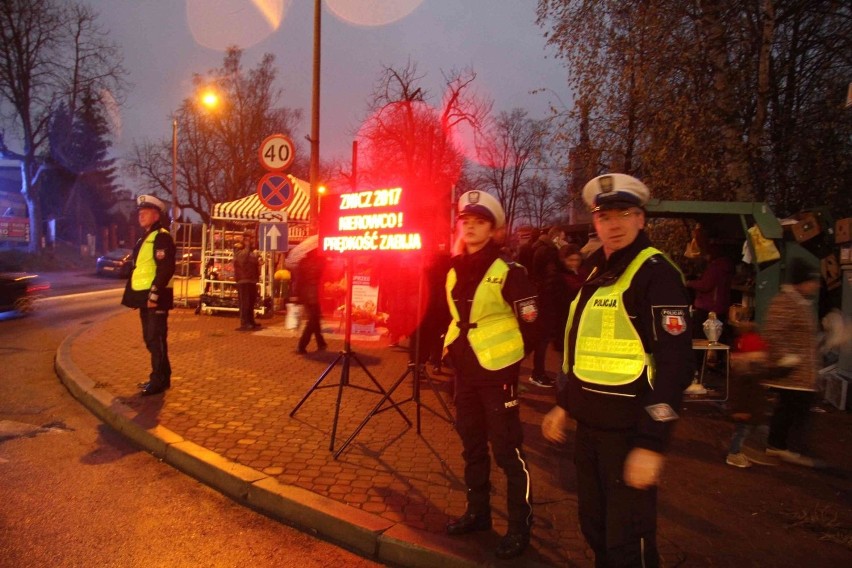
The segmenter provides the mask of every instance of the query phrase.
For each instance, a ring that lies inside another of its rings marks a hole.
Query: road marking
[[[78,293],[55,296],[38,297],[38,303],[44,303],[55,300],[64,299],[78,298],[92,296],[112,294],[123,290],[120,288],[113,288],[115,289],[110,289],[95,291]]]

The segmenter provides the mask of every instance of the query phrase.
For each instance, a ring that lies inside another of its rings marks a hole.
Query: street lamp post
[[[178,136],[178,123],[177,118],[173,118],[172,125],[172,181],[171,185],[172,201],[172,206],[171,211],[172,215],[172,233],[175,234],[177,221],[180,211],[177,198]],[[213,88],[207,88],[201,93],[196,95],[200,103],[209,110],[212,110],[218,106],[220,102],[219,94]]]
[[[312,117],[310,165],[310,178],[311,194],[309,216],[310,230],[312,234],[317,228],[318,205],[319,193],[319,150],[320,100],[320,72],[321,50],[321,6],[322,0],[315,0],[314,13],[313,75],[312,96]]]
[[[174,233],[177,221],[177,210],[178,206],[177,197],[177,119],[174,117],[172,124],[172,195],[172,232]]]

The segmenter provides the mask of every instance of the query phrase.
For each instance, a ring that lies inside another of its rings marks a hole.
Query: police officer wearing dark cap
[[[447,523],[447,533],[455,535],[491,529],[489,441],[495,461],[507,477],[508,530],[495,551],[497,558],[511,558],[522,554],[529,543],[532,518],[530,473],[522,447],[523,441],[518,394],[518,380],[521,360],[532,350],[536,342],[538,313],[536,295],[523,267],[501,257],[499,240],[505,221],[504,209],[492,195],[480,191],[470,191],[460,197],[458,205],[458,226],[457,255],[453,257],[446,281],[446,296],[452,319],[445,337],[444,346],[455,370],[456,427],[463,443],[464,477],[467,489],[467,508],[464,515]]]
[[[155,395],[163,392],[170,387],[171,368],[167,348],[168,314],[173,305],[173,293],[172,280],[175,270],[175,244],[167,229],[163,227],[162,221],[165,217],[166,203],[151,195],[142,195],[137,198],[138,222],[146,232],[135,245],[133,253],[134,267],[126,286],[122,300],[122,305],[139,309],[144,342],[151,356],[151,371],[148,382],[139,384],[142,396]]]
[[[596,566],[659,566],[659,557],[656,544],[656,510],[657,488],[666,450],[682,399],[682,392],[690,383],[694,373],[688,295],[679,269],[661,252],[653,247],[644,231],[645,215],[644,206],[651,194],[643,182],[626,174],[607,174],[591,180],[583,189],[583,197],[593,213],[593,224],[603,245],[586,260],[591,273],[571,305],[566,328],[562,380],[565,386],[557,393],[558,405],[546,415],[541,426],[545,438],[555,442],[565,442],[568,416],[577,422],[575,445],[578,504],[581,530],[596,556]]]

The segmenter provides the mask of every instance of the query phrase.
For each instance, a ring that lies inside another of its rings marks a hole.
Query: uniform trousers
[[[600,430],[578,423],[575,446],[575,464],[577,473],[578,505],[581,530],[596,556],[595,564],[596,568],[627,567],[659,567],[659,557],[656,545],[656,486],[644,491],[627,486],[623,479],[623,469],[626,456],[632,449],[630,432]]]
[[[456,427],[463,445],[464,477],[467,489],[468,512],[481,516],[490,516],[490,461],[488,443],[490,443],[495,462],[505,473],[507,480],[507,506],[509,525],[508,532],[528,533],[532,522],[531,491],[529,471],[522,449],[523,434],[520,418],[516,384],[505,384],[498,382],[482,385],[474,384],[462,377],[456,377],[455,402],[457,412]]]
[[[167,343],[168,323],[168,310],[153,308],[143,307],[139,309],[141,319],[143,339],[151,357],[151,371],[149,378],[152,389],[170,385],[171,369],[168,353]]]

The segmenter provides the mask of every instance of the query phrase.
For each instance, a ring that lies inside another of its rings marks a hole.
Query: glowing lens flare
[[[262,41],[278,29],[290,5],[291,0],[186,0],[186,6],[188,26],[196,42],[202,46],[221,51],[232,45],[246,49]]]
[[[326,5],[335,16],[342,20],[352,24],[364,26],[380,26],[390,24],[406,17],[419,7],[423,0],[326,0]]]

